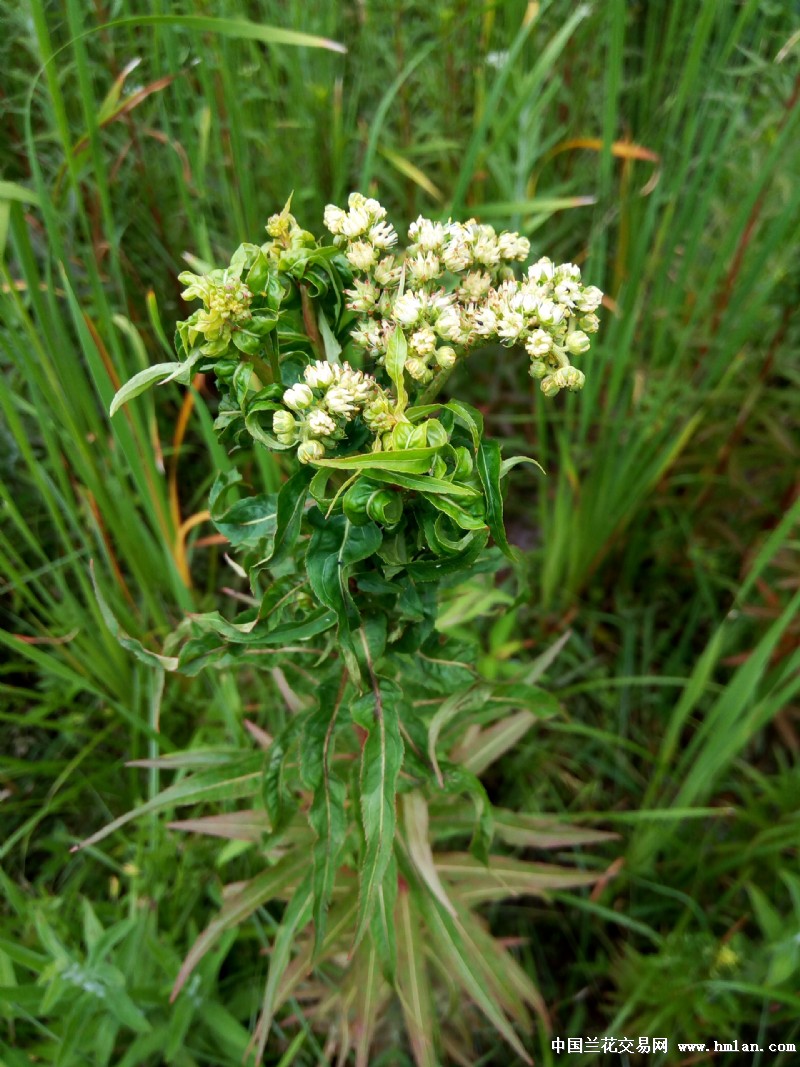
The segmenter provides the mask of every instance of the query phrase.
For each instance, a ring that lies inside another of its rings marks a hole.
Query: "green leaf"
[[[403,412],[407,406],[408,400],[404,379],[404,371],[407,358],[407,343],[405,335],[399,324],[394,330],[388,342],[385,360],[385,369],[395,387],[397,399],[394,411],[398,414]]]
[[[486,505],[486,520],[496,544],[511,561],[518,562],[520,558],[519,552],[512,549],[508,542],[503,519],[503,504],[500,486],[500,475],[501,459],[500,446],[494,440],[482,440],[477,451],[477,468],[483,486]]]
[[[188,384],[195,359],[187,362],[172,362],[154,365],[143,370],[136,374],[118,390],[113,399],[109,409],[109,415],[113,417],[119,408],[157,383],[162,384],[173,380]]]
[[[470,849],[473,856],[484,865],[489,863],[489,854],[494,834],[494,822],[492,805],[481,781],[474,773],[457,764],[445,761],[440,761],[442,776],[442,788],[445,793],[467,795],[472,802],[475,810],[475,818]]]
[[[252,755],[234,761],[223,767],[211,769],[186,778],[162,791],[140,806],[127,812],[71,849],[75,851],[96,844],[127,823],[148,813],[180,805],[236,799],[257,792],[263,761],[263,755]]]
[[[465,945],[459,922],[452,918],[435,898],[427,894],[419,894],[418,901],[432,939],[433,958],[446,975],[457,982],[467,995],[527,1065],[533,1062],[525,1050],[512,1026],[487,989],[480,957],[470,953]]]
[[[511,469],[518,465],[525,464],[529,464],[538,468],[542,473],[546,475],[546,471],[539,462],[531,457],[525,456],[514,456],[501,462],[499,475],[501,482]]]
[[[135,16],[116,19],[95,28],[92,32],[118,26],[165,25],[195,31],[199,34],[218,34],[222,36],[259,41],[267,44],[319,48],[346,54],[346,46],[330,39],[280,27],[270,26],[240,18],[218,18],[201,15],[155,14],[139,14]]]
[[[381,544],[382,534],[378,527],[372,522],[357,527],[343,516],[337,516],[315,528],[306,555],[306,568],[313,592],[321,603],[335,612],[339,623],[339,638],[348,667],[354,677],[360,676],[350,633],[360,624],[360,617],[349,588],[349,576],[352,565],[373,555]]]
[[[357,947],[371,921],[376,908],[379,893],[393,854],[395,826],[395,802],[398,778],[403,759],[403,743],[400,732],[399,691],[395,685],[375,679],[373,690],[353,704],[351,711],[354,721],[369,733],[363,746],[359,786],[359,799],[364,835],[364,848],[360,870],[359,912],[353,950]]]
[[[313,790],[313,798],[308,817],[309,824],[317,836],[312,855],[313,865],[313,916],[315,927],[314,954],[319,953],[325,937],[327,912],[332,894],[339,857],[346,837],[347,821],[345,810],[345,784],[332,768],[334,736],[341,700],[330,700],[330,694],[323,692],[319,708],[307,719],[301,752],[301,771],[306,786]]]
[[[287,755],[305,723],[307,716],[302,714],[293,716],[274,739],[268,751],[267,760],[263,778],[263,795],[274,834],[279,833],[285,826],[295,805],[291,803],[293,796],[284,779],[284,770]]]
[[[425,560],[412,562],[406,565],[408,575],[421,582],[436,581],[447,575],[461,572],[477,560],[487,543],[488,539],[488,532],[476,531],[474,538],[465,550],[455,555],[435,560]]]
[[[300,467],[283,485],[278,493],[276,529],[273,552],[263,560],[275,565],[292,553],[299,534],[309,488],[314,472],[307,467]]]
[[[419,448],[413,449],[359,454],[347,457],[339,457],[314,461],[313,466],[334,468],[344,470],[361,470],[399,472],[426,474],[439,450],[439,448]]]
[[[129,636],[121,627],[102,594],[96,576],[93,561],[90,561],[90,572],[95,595],[104,623],[112,635],[122,647],[134,654],[138,660],[149,666],[171,671],[177,670],[179,660],[175,657],[165,656],[152,652],[144,647],[138,640]]]
[[[442,479],[436,478],[431,475],[422,475],[403,473],[398,471],[392,472],[381,470],[374,470],[370,475],[371,479],[399,486],[408,489],[433,495],[440,494],[456,497],[466,497],[476,499],[480,497],[480,493],[471,487]]]
[[[228,472],[219,473],[209,493],[209,507],[213,523],[217,529],[230,543],[233,547],[252,546],[267,538],[271,547],[275,537],[277,510],[277,499],[275,494],[250,496],[237,501],[225,511],[222,506],[222,500],[229,489],[242,480],[240,473],[233,469]]]

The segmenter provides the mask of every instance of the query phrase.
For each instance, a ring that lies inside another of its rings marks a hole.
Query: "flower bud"
[[[284,392],[283,401],[287,406],[298,412],[307,409],[313,402],[314,398],[312,390],[306,383],[297,383]]]
[[[548,366],[543,360],[532,360],[529,373],[534,380],[542,380],[548,373]]]
[[[274,412],[273,417],[273,431],[278,438],[284,443],[288,444],[293,443],[296,433],[296,421],[291,412],[284,410],[279,410]]]
[[[455,351],[452,347],[444,346],[436,349],[434,353],[434,357],[438,366],[444,370],[452,368],[456,361],[457,356]]]
[[[405,369],[414,380],[423,383],[430,381],[433,377],[433,373],[424,360],[414,357],[406,359]]]
[[[325,452],[325,447],[319,440],[310,440],[301,443],[298,448],[297,457],[300,462],[306,464],[324,458]]]
[[[561,386],[556,379],[556,374],[551,374],[542,378],[540,387],[543,394],[548,397],[554,396],[560,391]]]
[[[585,382],[585,375],[577,368],[571,366],[560,368],[554,373],[553,377],[560,387],[569,389],[571,391],[577,391],[581,389]]]
[[[588,313],[579,320],[579,325],[585,332],[590,334],[595,333],[599,330],[600,321],[597,315],[593,313]]]
[[[566,341],[566,349],[573,355],[579,355],[587,351],[590,346],[590,340],[586,333],[579,330],[570,332],[567,336]]]

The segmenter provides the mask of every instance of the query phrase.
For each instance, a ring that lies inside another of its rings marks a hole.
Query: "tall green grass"
[[[529,549],[533,599],[487,631],[487,670],[572,626],[574,635],[547,675],[566,711],[502,764],[494,789],[507,803],[596,817],[620,832],[624,863],[599,897],[507,910],[493,920],[533,940],[525,951],[564,1035],[632,1025],[743,1027],[789,1041],[796,1013],[798,890],[788,870],[797,828],[797,394],[794,237],[800,222],[797,45],[788,7],[758,3],[502,3],[207,4],[114,5],[113,9],[32,0],[3,7],[0,215],[3,325],[0,335],[0,567],[4,929],[0,949],[0,1037],[8,1062],[97,1063],[239,1063],[255,1005],[247,991],[276,917],[266,914],[201,976],[193,1006],[166,1004],[177,961],[212,906],[219,871],[247,861],[176,842],[156,820],[128,827],[89,856],[69,857],[71,842],[155,792],[158,775],[120,770],[123,761],[189,744],[241,744],[246,713],[271,730],[284,712],[270,680],[226,676],[162,683],[131,661],[102,624],[89,568],[125,629],[153,647],[185,611],[219,603],[227,566],[202,515],[212,468],[226,464],[210,432],[214,398],[200,382],[188,401],[170,386],[139,400],[111,425],[105,413],[117,382],[158,358],[181,307],[175,278],[185,252],[208,261],[253,238],[292,189],[297,216],[319,227],[323,205],[360,186],[379,194],[399,224],[419,213],[478,217],[525,231],[540,252],[576,262],[611,298],[583,394],[546,403],[514,368],[475,362],[469,371],[492,430],[529,448],[549,473],[508,500],[519,542]],[[321,1040],[301,1025],[275,1046],[272,1062],[318,1062]],[[254,454],[251,481],[275,486],[281,471]],[[726,970],[717,964],[721,944],[734,946],[739,962]],[[99,1001],[95,981],[121,991],[113,1007]],[[672,1016],[662,1005],[689,972]],[[315,36],[303,45],[274,28]]]

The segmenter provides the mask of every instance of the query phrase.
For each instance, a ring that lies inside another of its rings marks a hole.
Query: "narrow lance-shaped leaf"
[[[264,563],[268,560],[275,565],[287,557],[292,551],[298,538],[309,487],[314,471],[306,467],[301,467],[282,486],[277,499],[277,508],[276,527],[273,552],[265,557]]]
[[[477,452],[477,469],[483,486],[486,505],[486,521],[496,544],[507,557],[516,563],[519,559],[519,552],[512,549],[508,542],[503,519],[503,504],[500,485],[501,454],[499,445],[494,440],[482,440]]]
[[[370,925],[370,939],[375,947],[385,980],[393,985],[395,981],[397,966],[397,949],[395,933],[395,914],[398,889],[398,873],[396,857],[392,854],[377,892],[375,909]]]
[[[405,335],[399,324],[389,339],[385,359],[385,368],[395,387],[397,398],[395,409],[396,413],[402,413],[407,406],[408,400],[404,379],[404,373],[407,356],[407,343]]]
[[[403,450],[360,454],[313,461],[313,466],[347,470],[376,470],[422,474],[428,471],[439,450],[434,447],[423,447]]]
[[[360,871],[359,911],[353,950],[357,947],[373,916],[379,892],[393,853],[396,818],[395,809],[397,782],[403,759],[403,744],[400,732],[399,691],[393,684],[374,679],[374,689],[352,705],[351,712],[354,721],[369,733],[363,746],[359,787],[364,837],[364,847]]]
[[[126,633],[122,628],[102,594],[96,577],[93,560],[90,564],[90,572],[95,595],[103,620],[112,635],[123,648],[133,653],[138,660],[149,666],[160,668],[164,670],[173,671],[178,668],[178,659],[174,657],[161,655],[148,650],[137,640]]]
[[[304,733],[301,754],[301,773],[307,787],[313,790],[313,798],[308,817],[309,823],[317,836],[313,851],[313,916],[315,928],[314,954],[318,953],[324,941],[327,913],[333,889],[339,857],[346,836],[347,826],[345,811],[345,785],[332,766],[334,738],[341,702],[324,690],[320,699],[320,706],[308,719]]]

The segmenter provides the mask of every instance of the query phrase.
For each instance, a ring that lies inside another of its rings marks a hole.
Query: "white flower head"
[[[402,267],[396,265],[394,256],[390,255],[381,259],[375,267],[373,273],[374,280],[379,285],[386,288],[395,286],[399,283],[402,272]]]
[[[576,299],[579,297],[581,290],[578,282],[570,279],[565,279],[556,285],[554,291],[554,296],[557,301],[568,308],[574,308]]]
[[[369,243],[365,241],[356,241],[347,248],[346,256],[351,265],[357,270],[364,271],[369,271],[375,264],[378,258],[377,250]]]
[[[528,278],[532,281],[540,285],[554,281],[555,269],[553,261],[546,257],[542,257],[528,268]]]
[[[496,331],[499,338],[508,343],[512,343],[518,339],[525,328],[525,322],[523,316],[519,312],[508,309],[504,309],[497,317]]]
[[[565,315],[565,311],[563,307],[549,300],[542,300],[539,303],[536,313],[540,323],[544,326],[556,326],[561,323]]]
[[[537,328],[530,333],[525,346],[528,353],[533,357],[537,359],[541,359],[549,355],[553,348],[553,340],[550,334],[541,328]]]
[[[398,236],[394,228],[390,223],[384,222],[379,222],[372,225],[369,230],[368,237],[371,244],[376,247],[384,250],[390,248],[397,242]]]
[[[424,358],[432,354],[435,350],[437,338],[433,329],[426,325],[414,331],[409,339],[408,344],[409,349],[417,356]]]
[[[601,290],[594,286],[590,286],[583,289],[579,295],[575,298],[575,305],[580,311],[592,313],[601,305],[603,294]]]
[[[314,396],[311,388],[307,384],[301,383],[297,383],[284,392],[283,397],[283,401],[286,406],[297,412],[303,411],[311,406],[314,400]]]
[[[312,365],[307,366],[304,370],[304,377],[307,384],[313,388],[325,388],[334,381],[336,369],[335,365],[327,362],[318,360]]]
[[[419,252],[413,257],[406,260],[406,270],[409,277],[415,284],[419,284],[434,280],[440,277],[443,272],[439,258],[434,252],[430,251],[425,253]]]
[[[419,321],[423,307],[423,300],[412,290],[408,290],[394,300],[393,313],[394,320],[402,325],[413,326]]]
[[[356,409],[356,400],[351,389],[345,386],[338,385],[334,385],[327,390],[324,399],[324,403],[330,413],[338,415],[342,415],[348,418],[352,417],[355,413]]]
[[[409,226],[408,235],[409,239],[418,251],[425,252],[438,252],[441,248],[445,239],[445,228],[443,224],[420,216]]]
[[[500,234],[497,240],[497,245],[501,258],[505,260],[511,260],[524,261],[530,253],[530,243],[528,239],[515,232],[505,232]]]
[[[332,234],[337,235],[342,234],[342,229],[346,214],[344,210],[333,204],[330,204],[325,207],[323,218],[324,225]]]
[[[316,437],[324,437],[332,435],[336,432],[336,424],[329,414],[323,410],[319,409],[315,409],[309,415],[307,421],[309,432]]]

